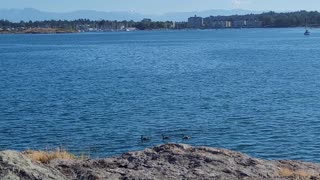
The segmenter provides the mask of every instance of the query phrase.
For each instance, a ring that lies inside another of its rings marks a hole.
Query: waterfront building
[[[173,29],[177,28],[176,27],[176,22],[172,22],[172,24],[170,28]]]

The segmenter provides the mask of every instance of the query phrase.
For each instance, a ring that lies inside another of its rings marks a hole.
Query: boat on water
[[[306,30],[304,34],[305,36],[309,36],[310,34],[309,30]]]
[[[306,30],[304,34],[305,36],[309,36],[310,35],[310,31],[308,29],[307,23],[307,19],[305,19],[305,28]]]

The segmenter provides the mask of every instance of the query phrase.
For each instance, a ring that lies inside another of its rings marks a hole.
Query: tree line
[[[63,20],[56,20],[34,21],[29,21],[11,22],[7,20],[0,20],[0,28],[4,29],[7,28],[59,28],[73,30],[77,30],[85,28],[92,28],[112,30],[118,30],[124,28],[134,28],[142,30],[155,29],[171,29],[176,28],[181,29],[181,27],[186,28],[185,24],[183,24],[187,22],[179,22],[175,23],[171,21],[159,21],[143,20],[138,22],[132,21],[110,21],[106,20],[94,21],[87,19],[80,19],[71,21]],[[219,21],[254,20],[258,20],[262,22],[262,27],[297,27],[304,26],[306,22],[310,26],[320,27],[320,13],[316,11],[298,11],[296,12],[279,13],[273,12],[268,12],[260,14],[237,15],[227,16],[212,16],[213,19]],[[179,24],[179,27],[176,27],[175,24]]]
[[[168,29],[172,28],[173,22],[171,21],[166,21],[162,22],[158,21],[152,22],[154,21],[146,21],[148,22],[142,21],[138,22],[130,21],[113,21],[105,20],[95,21],[87,19],[80,19],[76,20],[69,21],[65,20],[56,20],[34,21],[29,21],[11,22],[7,20],[0,20],[0,28],[16,28],[14,29],[23,28],[58,28],[72,30],[78,30],[90,28],[98,29],[111,30],[117,30],[125,28],[136,28],[141,30],[154,29]]]
[[[227,21],[248,20],[257,20],[262,22],[262,27],[298,27],[305,26],[306,22],[309,26],[314,26],[319,27],[320,25],[320,13],[316,11],[300,11],[283,13],[279,13],[273,12],[271,10],[271,12],[267,12],[260,14],[237,15],[227,16],[217,16],[211,17],[214,19],[218,21],[222,21],[223,20]]]

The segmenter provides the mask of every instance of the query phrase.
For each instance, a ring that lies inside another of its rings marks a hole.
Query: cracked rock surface
[[[12,151],[6,151],[0,152],[0,179],[24,179],[28,180],[41,179],[75,179],[91,180],[116,179],[224,179],[228,180],[233,179],[308,179],[313,180],[320,179],[320,164],[295,161],[273,161],[257,159],[241,153],[229,150],[204,147],[194,147],[183,144],[167,144],[140,151],[126,153],[120,156],[103,159],[75,160],[55,160],[47,164],[40,164],[29,159],[20,153]]]

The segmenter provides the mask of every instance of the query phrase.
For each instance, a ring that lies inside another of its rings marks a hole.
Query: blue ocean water
[[[50,148],[62,146],[76,153],[85,152],[94,157],[112,156],[128,151],[139,150],[162,143],[161,134],[172,136],[171,142],[177,142],[233,149],[261,158],[276,159],[293,159],[320,162],[320,30],[314,28],[310,37],[303,36],[304,29],[235,29],[231,30],[187,31],[156,31],[44,35],[0,35],[0,149],[13,149],[17,150]],[[140,135],[152,136],[151,142],[140,143]],[[185,142],[181,138],[184,133],[193,137]]]

